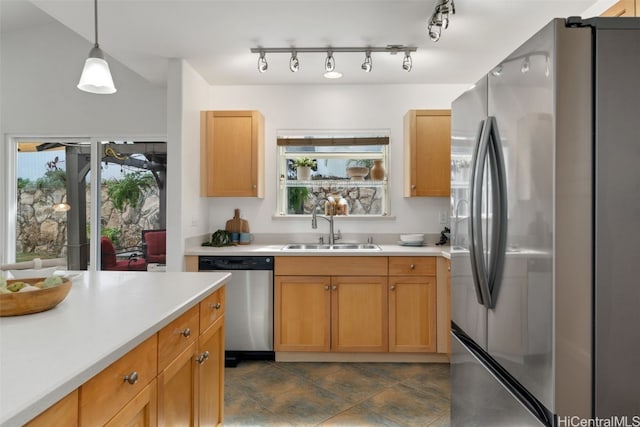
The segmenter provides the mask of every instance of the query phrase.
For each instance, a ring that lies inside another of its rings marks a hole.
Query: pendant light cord
[[[98,38],[98,12],[97,8],[98,8],[97,4],[97,0],[94,0],[94,20],[95,40],[95,47],[99,47]]]

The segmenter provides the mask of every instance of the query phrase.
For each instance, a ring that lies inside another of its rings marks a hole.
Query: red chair
[[[142,230],[142,245],[144,257],[147,263],[151,263],[166,264],[166,230],[162,229],[163,230]]]
[[[139,259],[132,255],[127,260],[117,260],[114,246],[109,238],[103,236],[101,239],[101,270],[134,271],[146,271],[146,261],[143,259]]]

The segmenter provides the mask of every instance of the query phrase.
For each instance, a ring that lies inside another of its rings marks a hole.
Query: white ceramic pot
[[[305,166],[300,166],[296,168],[297,180],[301,180],[306,181],[311,179],[311,174],[312,170],[311,167]]]

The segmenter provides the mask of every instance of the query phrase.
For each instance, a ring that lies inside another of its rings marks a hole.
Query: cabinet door
[[[200,335],[198,349],[196,357],[197,369],[198,409],[197,407],[199,426],[214,426],[221,425],[223,418],[224,394],[224,316],[216,320],[209,328]]]
[[[369,276],[371,277],[331,277],[331,284],[332,334],[331,345],[332,351],[345,352],[388,352],[388,318],[387,277]]]
[[[451,123],[450,110],[411,110],[405,115],[404,132],[404,156],[405,160],[404,197],[428,196],[445,197],[450,195],[451,153]]]
[[[274,310],[274,343],[275,351],[319,351],[326,352],[330,350],[331,295],[330,290],[330,278],[326,276],[276,276],[274,295],[275,299]]]
[[[25,425],[25,427],[43,427],[60,426],[71,427],[78,426],[78,390],[75,390],[68,395],[49,408]]]
[[[110,420],[103,426],[108,427],[152,427],[157,426],[157,385],[155,377],[145,388],[132,399]]]
[[[638,1],[636,0],[620,0],[614,4],[602,13],[600,16],[607,17],[633,17],[637,15],[636,5]]]
[[[207,172],[201,177],[202,195],[209,196],[234,197],[263,197],[264,128],[262,115],[256,111],[208,111],[202,113],[202,127],[201,170]]]
[[[158,376],[158,426],[192,426],[197,425],[197,421],[195,409],[196,399],[196,357],[197,343],[193,342],[168,365]]]
[[[404,277],[389,277],[389,352],[435,352],[437,347],[436,334],[436,284],[435,277],[429,276],[408,276]]]

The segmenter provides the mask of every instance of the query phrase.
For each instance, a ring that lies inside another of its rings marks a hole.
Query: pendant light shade
[[[97,0],[94,1],[95,43],[89,54],[89,56],[86,60],[77,88],[86,92],[98,94],[114,94],[116,90],[108,64],[104,59],[104,55],[98,44],[98,23]]]

